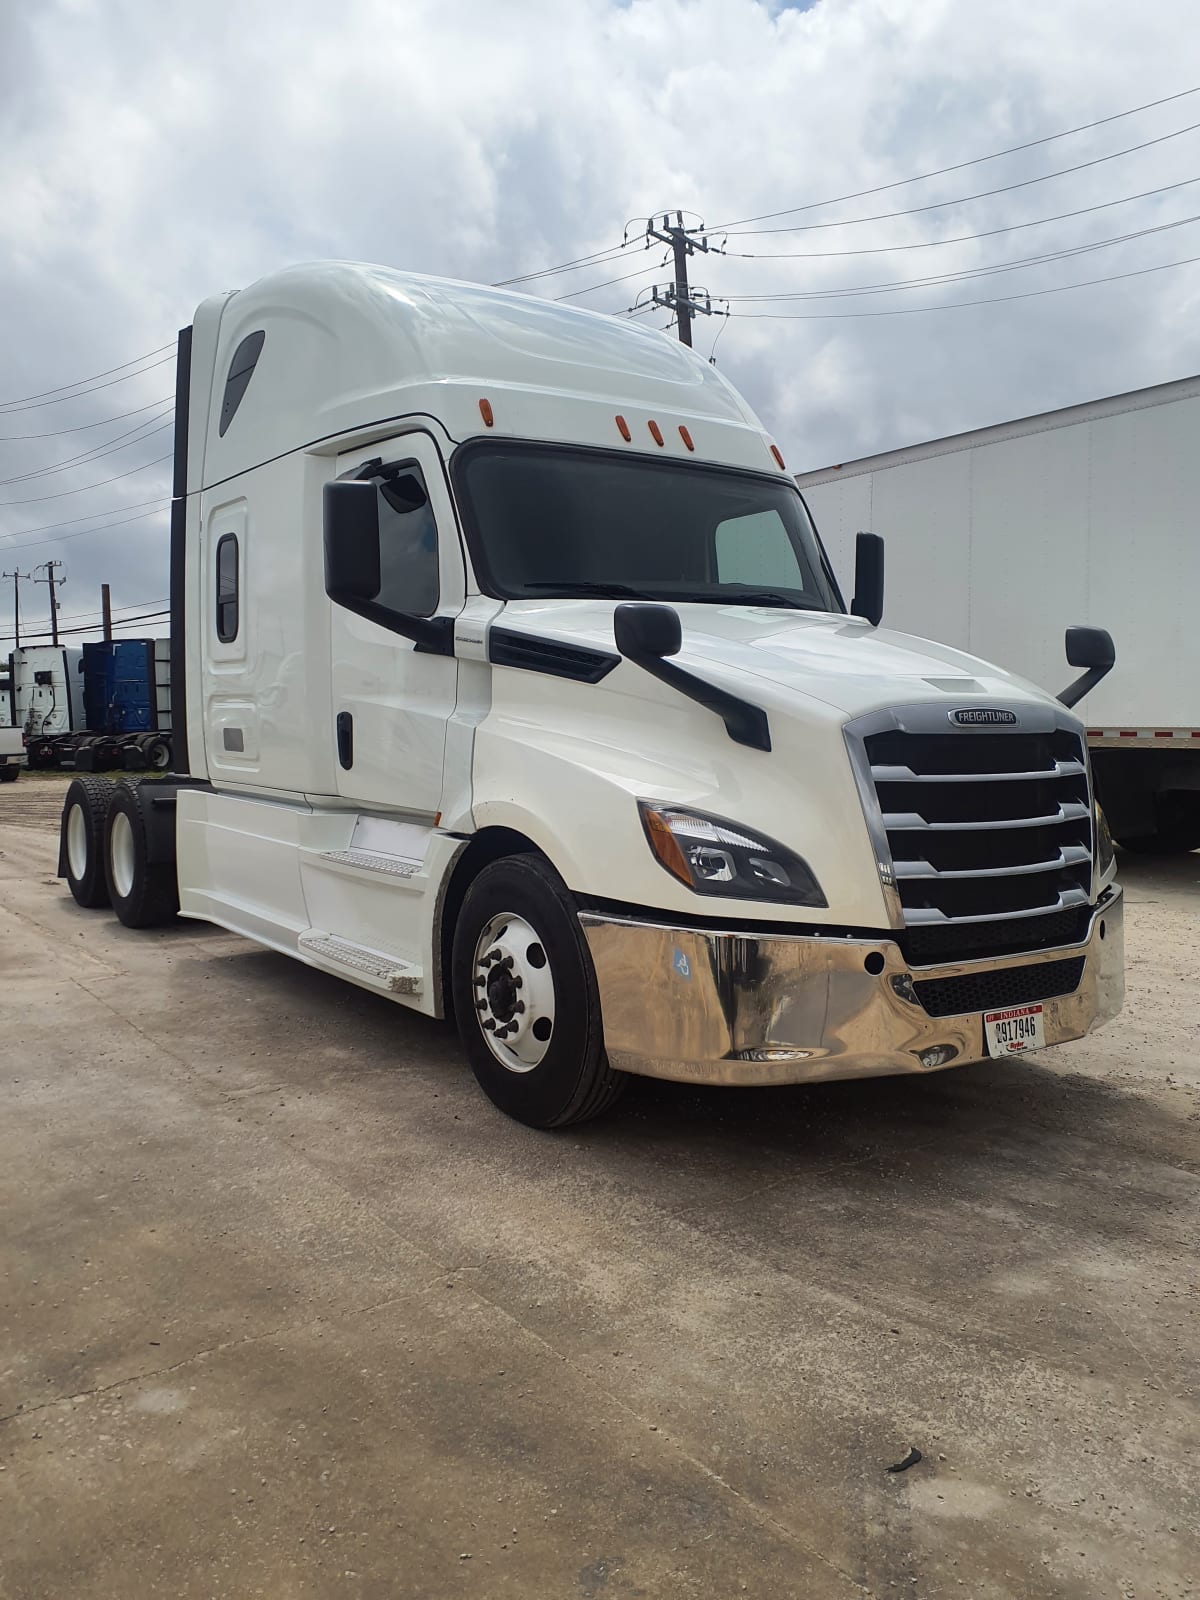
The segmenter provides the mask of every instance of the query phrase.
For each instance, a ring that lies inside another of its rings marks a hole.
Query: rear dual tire
[[[175,918],[179,907],[177,874],[174,861],[151,861],[145,808],[150,803],[139,785],[123,782],[112,785],[105,826],[104,866],[109,901],[119,920],[127,927],[142,928],[164,924]]]
[[[65,797],[61,827],[61,851],[66,878],[73,897],[80,906],[89,909],[103,908],[110,903],[104,864],[106,824],[110,802],[116,786],[107,778],[87,776],[73,778]]]

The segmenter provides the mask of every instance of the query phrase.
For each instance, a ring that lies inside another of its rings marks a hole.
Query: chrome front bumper
[[[1124,995],[1123,912],[1121,890],[1115,885],[1100,899],[1084,943],[1037,952],[912,969],[892,939],[751,936],[580,913],[596,972],[609,1061],[618,1070],[667,1079],[729,1085],[761,1085],[930,1071],[986,1058],[981,1013],[931,1017],[916,997],[913,980],[961,978],[1083,956],[1083,975],[1073,993],[1043,1000],[1046,1045],[1081,1037],[1117,1015]]]

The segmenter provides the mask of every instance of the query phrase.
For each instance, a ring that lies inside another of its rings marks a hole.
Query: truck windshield
[[[779,606],[841,613],[843,608],[801,498],[791,483],[752,473],[582,449],[515,443],[472,445],[457,463],[456,479],[467,517],[474,559],[483,587],[504,599],[578,595]]]

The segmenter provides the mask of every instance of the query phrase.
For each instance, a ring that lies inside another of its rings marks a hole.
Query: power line
[[[172,420],[163,413],[157,418],[151,418],[118,437],[72,458],[5,479],[0,479],[0,487],[54,473],[98,459],[128,447],[128,442],[136,435],[141,434],[142,438],[148,438],[165,429],[174,426]]]
[[[30,435],[0,436],[0,443],[61,437],[73,433],[89,430],[123,420],[166,403],[174,401],[174,395],[168,395],[138,408],[74,427]]]
[[[157,607],[169,607],[169,599],[165,598],[155,600],[131,603],[118,607],[112,608],[114,616],[118,613],[129,611],[137,611],[146,606]],[[60,620],[72,622],[79,622],[94,618],[100,618],[103,614],[102,609],[80,613],[65,614]]]
[[[1174,229],[1200,221],[1200,212],[1192,216],[1113,237],[1005,263],[988,264],[951,273],[840,288],[825,288],[803,291],[756,294],[732,294],[721,296],[724,301],[739,303],[766,301],[817,299],[901,291],[966,281],[1018,270],[1080,255]]]
[[[115,619],[113,625],[114,629],[136,625],[140,623],[157,621],[170,616],[170,608],[162,610],[144,613],[140,615]],[[88,626],[62,628],[58,630],[60,637],[67,637],[99,631],[101,624],[94,623]],[[25,638],[33,640],[44,639],[50,636],[50,629],[32,633],[26,631]]]
[[[1138,277],[1194,263],[1200,260],[1198,256],[1122,273],[1039,290],[1026,291],[1011,295],[942,303],[923,307],[906,307],[871,312],[809,313],[741,312],[740,316],[747,318],[782,320],[836,320],[920,314],[954,310],[966,307],[1007,302],[1069,291],[1076,289]]]
[[[0,539],[22,538],[29,533],[53,532],[102,515],[115,516],[117,520],[111,523],[102,524],[62,536],[63,540],[80,537],[95,532],[104,531],[121,526],[126,522],[143,520],[167,508],[171,503],[169,499],[136,503],[129,507],[101,513],[93,512],[80,517],[49,525],[35,525],[29,528],[16,530],[0,535]],[[7,547],[11,549],[28,548],[38,544],[61,542],[57,539],[32,541]],[[138,516],[127,516],[128,511],[138,511]],[[148,505],[151,509],[141,510]]]
[[[69,389],[75,389],[122,371],[128,367],[136,366],[167,350],[174,350],[176,342],[172,341],[156,349],[133,358],[101,372],[70,383],[22,397],[0,402],[0,411],[23,407],[30,402],[40,400],[49,395],[60,394]]]
[[[770,234],[821,230],[916,215],[1018,190],[1062,176],[1087,169],[1181,136],[1200,127],[1198,122],[1172,132],[1108,154],[1024,180],[948,200],[867,216],[764,229],[750,229],[728,234],[732,239]],[[725,230],[709,229],[711,233]]]
[[[38,503],[55,498],[60,498],[88,491],[128,477],[173,459],[170,452],[161,457],[104,480],[74,489],[59,491],[52,494],[5,502],[0,502],[0,512],[9,507],[32,503]]]
[[[97,383],[88,388],[81,388],[70,394],[63,395],[56,399],[46,399],[26,404],[9,403],[7,408],[0,408],[0,417],[7,416],[23,410],[37,409],[83,397],[152,371],[158,367],[175,360],[175,355],[171,354],[134,371],[101,383]]]
[[[619,245],[608,247],[600,251],[571,260],[554,266],[496,281],[488,286],[503,288],[527,282],[542,277],[550,276],[578,269],[584,266],[595,264],[606,259],[612,259],[619,255],[627,248],[630,241],[626,240]]]
[[[565,294],[552,297],[555,302],[562,301],[622,282],[660,272],[665,263],[666,257],[662,261],[624,275],[587,286]]]
[[[1081,216],[1158,195],[1200,182],[1200,176],[1075,210],[1011,224],[970,234],[877,247],[861,247],[849,250],[817,251],[749,252],[722,250],[722,254],[731,259],[776,260],[789,259],[829,259],[927,249],[962,242],[971,242]]]
[[[747,223],[768,220],[875,194],[977,165],[1101,126],[1195,94],[1200,91],[1198,86],[1090,122],[979,157],[868,189],[821,201],[721,224],[713,232],[743,226]]]

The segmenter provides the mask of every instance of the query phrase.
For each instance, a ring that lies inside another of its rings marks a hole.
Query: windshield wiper
[[[708,590],[680,591],[672,594],[671,599],[686,602],[702,602],[716,604],[734,604],[776,607],[807,610],[819,609],[786,592],[767,589],[756,589],[749,586],[725,585]],[[729,589],[735,589],[736,593],[721,592]]]
[[[545,589],[562,591],[566,595],[585,594],[619,598],[650,599],[643,592],[623,583],[569,579],[527,581],[523,587],[527,589]]]

